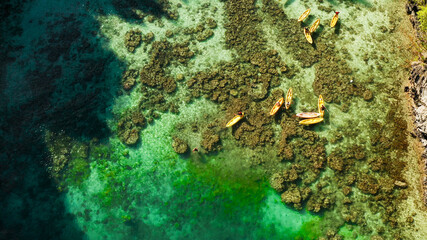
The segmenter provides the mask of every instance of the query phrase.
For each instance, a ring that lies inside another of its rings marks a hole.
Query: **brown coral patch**
[[[365,174],[360,174],[357,181],[357,187],[364,193],[375,195],[377,193],[379,189],[379,185],[377,180],[373,177],[369,175]]]
[[[183,154],[187,152],[189,148],[187,143],[182,139],[178,137],[174,136],[173,139],[172,146],[175,152],[181,154]]]
[[[124,72],[122,76],[122,85],[125,90],[131,90],[134,85],[138,76],[138,70],[131,69],[124,71]]]
[[[234,134],[235,139],[239,140],[239,141],[242,145],[254,148],[258,146],[263,146],[271,142],[273,136],[273,132],[271,129],[265,128],[257,128],[248,124],[247,122],[243,122],[236,130]]]
[[[125,46],[129,52],[133,53],[138,46],[140,46],[142,36],[142,32],[140,30],[136,29],[137,30],[130,30],[127,32],[126,33],[124,38],[125,40]]]
[[[202,139],[201,146],[208,152],[216,151],[220,149],[221,148],[220,141],[220,136],[210,129],[207,130],[202,133]]]
[[[180,43],[172,45],[167,41],[155,41],[152,45],[151,54],[151,58],[149,63],[143,67],[140,73],[141,77],[141,82],[147,86],[155,88],[162,89],[167,93],[171,93],[175,91],[176,87],[176,83],[173,77],[172,77],[165,72],[165,68],[174,60],[178,61],[180,63],[186,63],[194,54],[188,47],[189,43]]]
[[[143,114],[137,110],[131,110],[129,111],[124,113],[120,119],[117,125],[117,133],[120,140],[124,143],[128,145],[132,145],[136,144],[139,139],[139,134],[141,129],[145,126],[146,122],[145,118]]]

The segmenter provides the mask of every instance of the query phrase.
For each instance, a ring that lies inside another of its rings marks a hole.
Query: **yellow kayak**
[[[309,32],[308,28],[304,28],[304,33],[307,40],[311,45],[313,42],[310,31]]]
[[[287,109],[289,109],[291,105],[293,96],[293,92],[292,88],[289,88],[286,96],[285,107]]]
[[[271,110],[270,113],[271,116],[275,115],[283,104],[284,100],[284,98],[280,98],[275,104]]]
[[[325,107],[324,102],[322,95],[319,95],[318,104],[318,110],[320,114],[320,117],[323,117],[324,115],[324,111]]]
[[[305,119],[299,122],[299,124],[304,125],[310,125],[318,123],[323,121],[325,119],[323,118],[311,118],[309,119]]]
[[[320,113],[314,112],[304,112],[296,114],[297,117],[302,118],[307,118],[305,119],[312,118],[316,118],[320,117]]]
[[[335,12],[335,14],[332,19],[330,25],[331,27],[335,27],[336,24],[338,20],[338,16],[339,12]]]
[[[308,10],[304,11],[302,15],[298,18],[298,22],[300,22],[306,19],[310,13],[311,9],[306,9]]]
[[[232,118],[226,125],[226,127],[230,127],[232,126],[238,122],[243,118],[244,118],[244,114],[242,111],[241,115],[237,115]]]
[[[312,33],[315,31],[316,31],[320,24],[320,19],[317,19],[310,28],[309,30],[311,34]]]

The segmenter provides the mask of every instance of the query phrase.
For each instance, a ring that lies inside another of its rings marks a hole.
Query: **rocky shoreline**
[[[423,166],[422,186],[424,191],[423,199],[425,207],[427,204],[427,65],[425,57],[427,52],[423,52],[422,54],[424,61],[420,61],[412,62],[411,66],[411,70],[409,78],[410,86],[404,90],[408,91],[413,100],[412,107],[414,118],[415,133],[420,140],[424,150],[422,154],[421,159]],[[420,28],[420,23],[416,16],[419,8],[413,1],[409,0],[406,6],[406,11],[410,16],[410,20],[416,32],[416,36],[418,40],[423,41],[425,33]]]

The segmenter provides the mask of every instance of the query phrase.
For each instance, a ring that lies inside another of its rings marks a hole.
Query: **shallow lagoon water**
[[[262,239],[391,239],[395,237],[419,240],[427,231],[422,223],[427,213],[420,211],[416,163],[415,144],[407,135],[407,113],[402,85],[408,71],[408,61],[413,60],[413,48],[403,1],[198,1],[174,1],[153,4],[112,1],[68,2],[35,1],[24,4],[10,2],[7,20],[13,28],[2,25],[7,30],[8,57],[2,64],[2,135],[4,140],[1,209],[3,230],[2,237],[80,239]],[[323,94],[327,103],[325,122],[311,127],[300,127],[293,115],[300,111],[316,111],[318,94]],[[125,116],[135,112],[142,113],[147,124],[137,128],[139,140],[129,147],[120,140],[120,125],[133,120]],[[164,81],[165,86],[137,76],[135,86],[127,92],[121,86],[123,72],[130,69],[140,70],[147,66],[145,77],[152,75],[151,69],[160,66],[158,82]],[[272,118],[267,115],[277,97],[291,87],[295,90],[293,107]],[[143,41],[130,53],[125,46],[125,34],[134,28],[142,31]],[[322,26],[313,35],[315,44],[311,47],[303,37],[302,28],[311,24],[318,17]],[[192,150],[196,146],[200,151],[177,154],[172,147],[174,136],[184,140]],[[244,110],[247,117],[233,128],[223,127],[233,114]],[[332,30],[328,25],[335,9],[341,12],[338,26]],[[301,25],[295,20],[309,6],[312,10],[310,17]],[[273,179],[285,178],[284,174],[296,173],[296,178],[282,181],[274,187]],[[172,93],[167,92],[169,77],[178,85]],[[209,141],[216,137],[221,140],[208,153]],[[208,86],[213,82],[224,81],[226,87]],[[407,183],[407,188],[396,187],[395,180]],[[155,35],[153,40],[143,39],[151,32]],[[179,113],[172,110],[171,105],[179,107]],[[292,151],[291,158],[281,152]],[[214,33],[206,39],[202,34]],[[209,27],[210,18],[216,23]],[[181,73],[184,80],[176,80]],[[173,35],[166,37],[168,29]]]

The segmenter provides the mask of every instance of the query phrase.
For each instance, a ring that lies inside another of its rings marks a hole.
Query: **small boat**
[[[339,12],[335,12],[335,14],[332,19],[330,25],[330,27],[335,27],[336,24],[338,20],[338,16]]]
[[[310,28],[309,30],[311,34],[312,33],[316,31],[320,24],[320,19],[317,19]]]
[[[243,118],[244,118],[244,114],[242,111],[242,113],[235,116],[226,124],[226,127],[230,127],[237,123],[238,122]]]
[[[286,96],[285,107],[287,109],[289,109],[292,103],[293,93],[293,92],[292,88],[289,88]]]
[[[275,115],[283,104],[284,103],[284,99],[283,97],[279,99],[275,104],[271,110],[270,113],[271,116]]]
[[[308,28],[305,27],[304,29],[304,33],[307,40],[311,45],[313,42],[310,31],[309,32]]]
[[[298,18],[298,22],[304,21],[308,16],[310,13],[311,9],[306,9],[308,10],[304,11],[302,15]]]
[[[320,114],[320,117],[323,117],[324,115],[325,108],[324,101],[322,95],[319,95],[318,104],[318,110]]]
[[[322,114],[315,112],[304,112],[296,114],[297,117],[302,118],[317,118]]]
[[[305,119],[299,122],[299,124],[304,125],[310,125],[318,123],[323,121],[325,119],[323,118],[311,118],[309,119]]]

